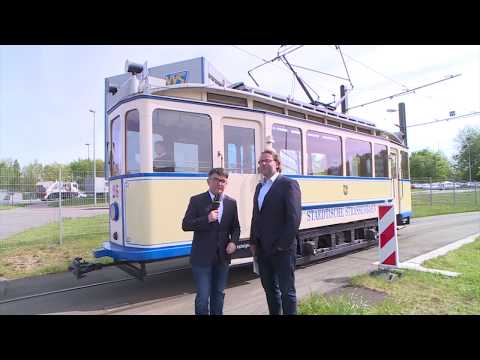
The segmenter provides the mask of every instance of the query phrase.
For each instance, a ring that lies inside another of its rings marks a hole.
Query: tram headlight
[[[110,217],[112,221],[118,221],[119,217],[119,209],[118,204],[117,202],[113,202],[110,207]]]

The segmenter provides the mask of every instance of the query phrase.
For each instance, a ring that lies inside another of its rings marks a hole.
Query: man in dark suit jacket
[[[194,231],[190,261],[197,290],[195,301],[195,315],[223,315],[224,291],[227,284],[229,267],[231,256],[236,249],[240,234],[240,228],[236,200],[223,194],[227,185],[228,173],[222,168],[215,168],[209,171],[207,183],[210,188],[207,192],[191,197],[182,225],[183,231]]]
[[[260,276],[266,295],[270,315],[289,314],[297,314],[297,304],[294,273],[296,253],[296,237],[301,220],[301,194],[298,182],[281,175],[281,165],[279,157],[274,151],[267,150],[262,152],[259,162],[259,169],[265,180],[258,184],[255,191],[251,226],[250,245],[252,253],[258,262]]]

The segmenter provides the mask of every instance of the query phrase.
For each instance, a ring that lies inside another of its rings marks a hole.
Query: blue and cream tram
[[[320,106],[315,106],[246,86],[242,83],[231,84],[203,58],[149,68],[128,62],[125,74],[106,79],[105,152],[110,195],[110,238],[94,254],[97,258],[107,256],[119,263],[140,264],[143,276],[146,262],[189,256],[193,233],[182,231],[181,223],[190,197],[206,190],[207,173],[211,167],[225,167],[230,173],[227,194],[237,199],[242,243],[233,258],[249,258],[248,243],[255,185],[261,180],[256,164],[262,150],[272,148],[280,154],[284,174],[298,180],[302,193],[302,218],[299,235],[298,259],[300,263],[370,246],[376,243],[377,204],[394,203],[398,222],[409,223],[411,211],[411,199],[407,148],[397,136],[379,129],[372,123]],[[81,264],[77,258],[75,269],[77,276],[94,269],[93,265]]]

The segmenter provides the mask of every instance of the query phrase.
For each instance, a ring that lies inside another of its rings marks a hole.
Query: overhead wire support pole
[[[419,89],[432,85],[460,76],[462,75],[460,74],[456,74],[458,75],[451,75],[444,79],[430,83],[405,91],[392,95],[379,99],[372,101],[359,105],[354,106],[349,108],[348,110],[351,110],[355,108],[361,107],[375,103],[381,101],[394,98],[395,97],[408,94],[409,93],[414,92]]]

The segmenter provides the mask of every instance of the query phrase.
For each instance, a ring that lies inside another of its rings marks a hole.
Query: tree
[[[453,175],[453,170],[450,163],[444,154],[438,151],[436,152],[426,149],[414,152],[410,155],[410,170],[412,179],[425,179],[429,178],[436,179],[447,179]]]
[[[0,160],[0,190],[13,191],[17,191],[18,185],[20,182],[20,165],[17,159],[13,161],[10,159]]]
[[[59,164],[55,162],[56,163],[45,165],[43,169],[43,176],[42,176],[45,181],[54,181],[59,179],[59,173],[60,167],[62,170],[62,180],[64,181],[68,181],[72,176],[72,172],[69,166],[63,164]]]
[[[76,174],[93,173],[93,160],[81,159],[77,159],[79,160],[72,161],[69,165],[70,169],[71,169],[72,173]],[[104,161],[102,160],[97,159],[96,162],[96,175],[99,177],[103,177],[104,169]]]
[[[455,168],[460,178],[469,181],[470,179],[470,170],[471,172],[471,177],[472,181],[476,181],[480,180],[480,128],[466,127],[460,131],[455,139],[455,143],[457,144],[457,149],[458,153],[454,156]]]
[[[36,185],[38,182],[43,180],[43,165],[39,163],[36,159],[34,162],[22,168],[22,172],[21,185],[22,192],[24,192],[24,198],[29,195],[25,194],[25,193],[29,193],[32,198],[36,192]]]

